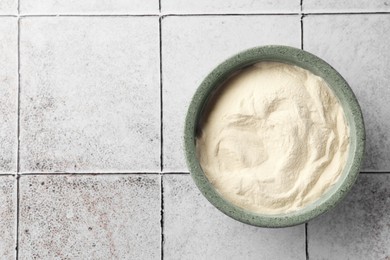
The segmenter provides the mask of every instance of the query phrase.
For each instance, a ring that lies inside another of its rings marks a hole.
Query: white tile
[[[10,15],[14,15],[18,13],[17,7],[18,9],[18,0],[1,0],[0,3],[0,14]]]
[[[342,0],[344,1],[336,0],[303,0],[303,11],[306,12],[365,12],[386,11],[390,11],[390,0]]]
[[[259,0],[255,1],[251,0],[242,0],[238,1],[232,0],[213,0],[215,1],[201,0],[194,1],[188,0],[161,0],[161,4],[162,12],[167,13],[222,13],[220,14],[229,13],[271,13],[269,12],[278,13],[285,13],[300,12],[300,0],[276,0],[272,1],[266,0]]]
[[[20,157],[21,170],[25,172],[48,171],[89,172],[159,171],[160,167],[159,43],[158,18],[142,17],[43,17],[39,18],[22,18],[21,23],[21,141]]]
[[[137,176],[21,176],[20,184],[19,259],[160,259],[160,180],[158,175],[149,176],[145,175]]]
[[[389,41],[390,27],[390,15],[333,15],[309,16],[304,19],[304,49],[309,51],[323,58],[338,70],[346,79],[357,96],[363,111],[366,130],[366,149],[364,170],[390,170],[390,112],[390,75],[389,71],[390,63]]]
[[[162,20],[163,97],[163,153],[164,171],[186,171],[183,148],[182,136],[184,127],[185,114],[191,98],[197,87],[208,73],[221,62],[233,55],[248,48],[262,45],[273,44],[289,45],[296,47],[300,47],[300,16],[270,16],[232,16],[224,17],[220,16],[192,17],[168,17]]]
[[[0,17],[0,148],[0,173],[8,173],[16,170],[17,138],[17,100],[18,80],[17,76],[18,70],[17,37],[17,19],[8,17]]]
[[[354,259],[388,259],[390,255],[390,190],[389,186],[390,180],[390,174],[381,174],[369,175],[365,174],[360,176],[355,186],[342,204],[341,204],[334,210],[322,216],[308,224],[309,254],[310,259],[331,259],[335,260]]]
[[[158,14],[159,10],[159,0],[114,0],[116,1],[108,0],[81,0],[83,1],[75,0],[20,0],[20,11],[24,14]]]
[[[286,259],[295,259],[293,260],[305,259],[305,236],[304,225],[289,228],[273,229],[261,228],[247,225],[234,220],[220,212],[214,207],[202,196],[189,175],[163,175],[164,205],[164,257],[167,259]]]
[[[0,242],[0,259],[15,259],[15,251],[16,241],[15,230],[16,216],[15,212],[16,202],[16,191],[15,178],[12,176],[0,176]]]

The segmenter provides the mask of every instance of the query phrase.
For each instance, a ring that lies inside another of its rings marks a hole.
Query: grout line
[[[163,158],[163,84],[162,79],[163,81],[162,70],[162,21],[163,17],[159,17],[159,49],[160,75],[160,171],[163,172],[163,163],[164,165]]]
[[[194,14],[186,13],[180,14],[170,13],[148,14],[20,14],[16,15],[10,14],[0,14],[0,17],[167,17],[171,16],[182,17],[205,16],[270,16],[301,15],[308,15],[312,16],[321,15],[361,15],[390,14],[390,11],[382,11],[360,12],[303,12],[302,10],[298,12],[284,13],[227,13],[223,14],[215,13],[192,13]]]
[[[361,171],[360,174],[370,174],[368,175],[375,174],[390,174],[390,172],[388,171]]]
[[[156,17],[179,16],[185,16],[183,17],[190,16],[259,16],[266,15],[264,16],[275,15],[296,15],[301,13],[295,12],[290,13],[228,13],[224,14],[212,13],[196,13],[180,14],[170,13],[162,14],[164,13],[154,14],[86,14],[30,14],[21,14],[17,15],[9,14],[0,14],[0,17]]]
[[[14,15],[0,14],[0,18],[3,17],[26,17],[30,18],[49,17],[161,17],[194,17],[201,16],[199,17],[214,16],[216,17],[221,16],[278,16],[301,15],[305,16],[310,15],[310,16],[331,15],[373,15],[390,14],[390,12],[338,12],[340,13],[332,12],[301,12],[287,13],[230,13],[222,14],[214,13],[192,14],[130,14],[28,14]]]
[[[161,15],[157,14],[21,14],[20,17],[158,17]]]
[[[129,175],[188,175],[191,173],[187,172],[101,172],[97,173],[83,172],[28,172],[20,173],[19,171],[18,175],[19,177],[24,176],[31,176],[35,175],[40,176],[46,175],[53,176],[62,176],[66,175],[73,176],[89,176],[87,175],[93,176],[104,175],[102,176]],[[376,174],[390,174],[390,171],[361,171],[360,174],[367,174],[371,175]],[[15,176],[15,174],[0,174],[0,178],[3,176]]]
[[[20,209],[19,211],[20,203],[20,180],[19,182],[20,176],[18,175],[15,176],[16,186],[16,209],[15,216],[16,214],[15,240],[15,259],[18,260],[19,258],[19,229],[20,223],[19,225],[20,213]]]
[[[301,31],[301,46],[300,46],[303,51],[304,47],[304,34],[303,21],[304,15],[302,14],[300,19],[300,23],[301,29],[300,27]]]
[[[21,90],[20,85],[20,78],[21,80],[20,73],[20,30],[20,19],[19,12],[20,0],[18,0],[17,5],[18,16],[17,17],[17,136],[16,167],[16,177],[20,172],[20,121],[21,123],[20,114],[20,102],[21,98],[20,91]]]
[[[159,0],[158,5],[159,3],[159,14],[161,14],[161,0]]]
[[[302,14],[307,15],[366,15],[385,14],[390,14],[390,12],[388,11],[376,11],[378,12],[373,11],[371,12],[302,12]]]
[[[187,172],[164,172],[161,174],[166,175],[187,175],[191,173]]]
[[[164,194],[163,179],[163,175],[161,175],[160,185],[161,189],[161,208],[160,212],[161,216],[160,220],[161,234],[161,246],[160,244],[161,250],[161,260],[165,259],[164,258]]]
[[[20,17],[18,17],[17,24],[17,67],[18,71],[17,72],[17,146],[16,167],[16,175],[18,175],[20,171],[20,121],[21,123],[20,114],[20,64]]]
[[[309,260],[309,256],[308,245],[308,223],[305,223],[305,246],[306,260]]]
[[[161,0],[159,0],[159,10],[160,14],[159,21],[159,51],[160,73],[160,198],[161,202],[160,207],[160,227],[161,237],[160,252],[160,256],[161,260],[165,259],[164,258],[164,200],[163,177],[163,98],[162,65],[162,21],[163,17],[161,15]]]
[[[20,213],[19,209],[20,201],[20,188],[19,184],[20,162],[20,121],[21,123],[20,114],[20,18],[18,14],[17,23],[17,64],[18,72],[17,79],[17,139],[16,172],[15,176],[16,178],[16,228],[16,233],[15,238],[16,236],[15,247],[15,256],[16,260],[19,259],[19,223]],[[18,1],[18,5],[17,9],[19,15],[19,9],[20,1]]]
[[[223,14],[215,13],[203,13],[183,14],[161,14],[162,17],[166,17],[170,16],[177,17],[187,17],[206,16],[275,16],[293,15],[297,15],[301,13],[299,12],[293,12],[289,13],[227,13]]]
[[[304,49],[303,42],[303,21],[304,15],[302,11],[303,11],[303,0],[300,0],[300,27],[301,31],[300,29],[301,35],[301,44],[300,48],[303,50]]]
[[[92,173],[85,173],[81,172],[77,173],[65,172],[34,172],[30,173],[22,173],[18,176],[46,176],[44,175],[51,176],[67,176],[65,175],[72,176],[99,176],[99,175],[103,176],[130,175],[161,175],[161,173],[159,172],[112,172]]]

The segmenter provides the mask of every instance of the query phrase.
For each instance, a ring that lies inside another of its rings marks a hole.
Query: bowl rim
[[[225,214],[241,222],[260,227],[287,227],[304,223],[324,213],[337,205],[345,196],[352,187],[358,176],[364,155],[365,141],[365,129],[361,109],[355,95],[346,81],[331,65],[318,57],[306,51],[289,46],[277,45],[266,45],[248,49],[237,54],[224,61],[209,73],[199,86],[194,95],[189,105],[185,121],[184,136],[184,146],[187,165],[195,184],[208,201]],[[343,171],[343,178],[339,178],[338,182],[317,201],[312,203],[300,210],[284,214],[266,215],[255,213],[239,207],[226,200],[219,194],[208,180],[199,163],[196,153],[196,136],[198,121],[204,107],[212,93],[230,76],[237,71],[260,61],[273,61],[291,64],[304,68],[321,77],[325,80],[342,103],[350,129],[350,149],[347,163]]]

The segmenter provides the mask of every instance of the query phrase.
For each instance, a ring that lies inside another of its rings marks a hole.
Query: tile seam
[[[161,15],[157,14],[90,14],[86,13],[84,14],[21,14],[18,16],[23,17],[70,17],[158,17]]]
[[[361,15],[390,14],[390,11],[380,11],[358,12],[306,12],[302,11],[296,12],[281,12],[259,13],[180,13],[174,13],[146,14],[90,14],[86,13],[84,14],[15,14],[0,14],[0,17],[167,17],[171,16],[176,17],[207,16],[270,16],[274,15],[277,16],[304,15],[308,15],[312,16],[321,15]]]
[[[175,172],[171,171],[173,172],[164,172],[161,174],[166,175],[187,175],[191,173],[183,171],[181,172]]]
[[[163,17],[159,17],[159,66],[160,80],[159,84],[160,98],[160,172],[163,172],[164,165],[163,144],[163,116],[163,84],[162,79],[163,81],[162,70],[162,21]]]
[[[302,12],[302,14],[307,15],[314,16],[319,15],[375,15],[386,14],[390,14],[390,11],[374,11],[370,12]]]
[[[301,40],[300,38],[301,42],[301,46],[300,46],[303,51],[304,49],[304,29],[303,22],[304,16],[305,15],[301,14],[300,20],[300,24]]]
[[[161,0],[159,0],[159,62],[160,84],[159,88],[160,92],[160,174],[160,230],[160,259],[163,260],[164,258],[164,197],[163,176],[164,160],[163,133],[163,87],[162,64],[162,21],[163,17],[161,15]]]
[[[164,238],[165,240],[164,231],[164,189],[163,175],[160,175],[160,188],[161,196],[160,194],[161,199],[160,212],[160,221],[161,237],[160,252],[161,256],[160,256],[162,260],[164,259]]]
[[[69,172],[30,172],[20,173],[19,176],[42,176],[46,175],[53,176],[109,176],[114,175],[112,176],[119,175],[161,175],[161,173],[159,172],[145,172],[139,171],[141,172],[102,172],[98,173],[84,172],[73,172],[75,173]]]
[[[177,172],[144,172],[140,171],[138,172],[19,172],[18,175],[19,177],[24,176],[31,176],[35,175],[40,176],[44,175],[57,176],[55,175],[62,176],[66,175],[71,176],[76,176],[81,175],[79,176],[85,175],[96,176],[103,175],[101,176],[120,175],[188,175],[191,173],[185,171]],[[360,174],[366,174],[370,175],[370,174],[374,175],[375,174],[384,174],[382,175],[390,174],[390,171],[361,171]],[[5,174],[0,174],[0,177],[5,176],[15,176],[15,174],[9,173],[3,173]]]
[[[20,121],[21,123],[20,116],[20,59],[20,14],[20,0],[18,0],[17,3],[17,135],[16,166],[15,180],[16,188],[16,204],[15,215],[16,219],[15,220],[15,259],[18,260],[19,258],[19,237],[20,215],[20,183],[19,179],[20,165]]]
[[[366,174],[371,175],[380,174],[387,175],[385,174],[390,174],[390,171],[360,171],[360,174]]]
[[[307,260],[311,259],[309,257],[308,242],[308,223],[305,223],[305,252],[306,260]]]
[[[20,203],[20,176],[18,175],[15,176],[16,188],[16,209],[15,216],[16,214],[16,219],[15,224],[16,222],[15,233],[15,259],[18,260],[19,258],[19,238],[20,218],[20,209],[19,211]]]
[[[191,16],[273,16],[271,15],[280,16],[286,16],[303,14],[304,15],[347,15],[352,14],[350,15],[361,14],[390,14],[390,11],[380,11],[358,12],[306,12],[302,10],[300,10],[296,12],[279,12],[257,13],[167,13],[163,13],[160,15],[164,17],[167,16],[184,16],[182,17]]]

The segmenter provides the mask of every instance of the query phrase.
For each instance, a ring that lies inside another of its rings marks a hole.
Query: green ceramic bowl
[[[296,225],[309,221],[332,208],[340,202],[353,185],[358,175],[364,153],[365,139],[365,132],[363,119],[360,107],[354,94],[346,82],[338,72],[323,60],[312,54],[302,50],[286,46],[276,46],[272,45],[253,48],[242,52],[228,59],[215,68],[203,81],[197,90],[189,106],[186,118],[184,136],[187,163],[194,181],[202,193],[214,206],[227,215],[241,222],[262,227],[284,227]],[[214,90],[218,87],[231,75],[241,69],[261,61],[276,61],[291,64],[304,68],[321,77],[326,81],[339,99],[343,107],[350,130],[350,149],[346,165],[341,176],[336,184],[318,200],[299,210],[285,214],[263,215],[248,211],[233,204],[223,198],[208,180],[199,163],[196,153],[196,138],[198,122],[204,107]]]

